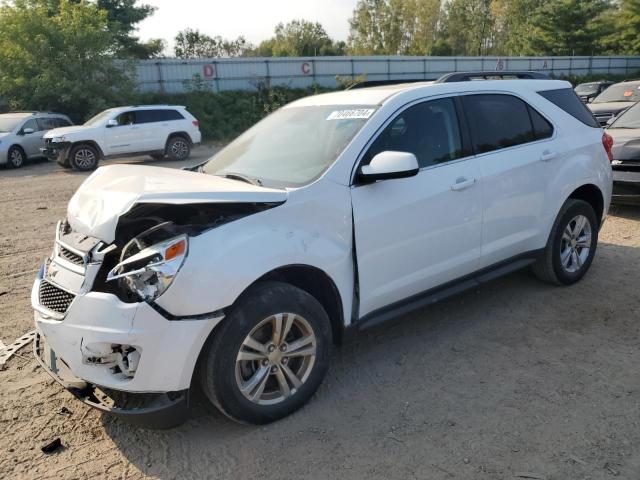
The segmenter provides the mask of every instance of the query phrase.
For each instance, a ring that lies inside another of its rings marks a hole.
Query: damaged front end
[[[189,239],[225,224],[273,207],[280,203],[179,204],[159,203],[137,203],[118,219],[113,241],[109,243],[73,229],[68,221],[58,222],[53,252],[40,269],[31,293],[37,332],[34,353],[39,362],[52,377],[87,405],[143,425],[156,427],[171,426],[184,419],[188,408],[191,379],[200,350],[213,328],[224,316],[224,310],[177,318],[153,302],[172,285],[189,254]]]

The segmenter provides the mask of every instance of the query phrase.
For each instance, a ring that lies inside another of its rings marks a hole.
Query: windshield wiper
[[[258,186],[262,186],[262,182],[260,179],[256,178],[253,179],[247,176],[237,173],[225,173],[227,174],[218,175],[225,178],[242,181],[250,184]]]

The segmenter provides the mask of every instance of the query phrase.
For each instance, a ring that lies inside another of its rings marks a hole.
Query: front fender
[[[294,264],[312,266],[325,272],[335,284],[342,299],[344,319],[350,319],[353,292],[352,224],[350,194],[348,187],[325,181],[302,189],[291,191],[288,199],[283,205],[236,221],[211,230],[190,239],[188,256],[183,267],[170,287],[155,303],[174,316],[193,316],[222,309],[231,305],[252,283],[265,274],[280,267]]]

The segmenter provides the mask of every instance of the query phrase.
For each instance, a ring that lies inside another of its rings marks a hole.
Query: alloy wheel
[[[24,162],[24,156],[20,149],[16,148],[13,148],[10,153],[9,160],[11,164],[14,168],[18,168],[22,166]]]
[[[560,261],[564,270],[570,273],[574,273],[580,270],[587,260],[591,249],[592,231],[591,224],[585,215],[576,215],[567,225],[563,233],[560,245]]]
[[[171,152],[173,157],[177,159],[181,159],[185,158],[188,153],[189,147],[185,140],[178,139],[171,143]]]
[[[301,316],[293,313],[279,313],[262,320],[245,338],[236,357],[235,376],[237,385],[243,396],[252,402],[261,405],[271,405],[280,403],[296,393],[309,377],[315,363],[317,342],[316,337],[309,322]]]
[[[95,159],[95,154],[90,149],[82,148],[77,150],[75,154],[75,162],[77,166],[81,169],[86,169],[90,168],[94,165]]]

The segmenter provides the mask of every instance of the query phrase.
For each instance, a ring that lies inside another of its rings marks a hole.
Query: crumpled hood
[[[47,139],[61,136],[66,135],[70,135],[78,133],[85,132],[89,130],[92,130],[96,127],[92,127],[80,125],[73,125],[75,126],[62,127],[53,129],[46,132],[43,138]]]
[[[264,188],[240,181],[194,172],[158,167],[134,165],[114,165],[100,168],[87,178],[73,196],[68,206],[68,220],[73,230],[99,239],[107,243],[113,242],[118,219],[134,205],[140,203],[181,204],[200,203],[260,203],[283,202],[287,197],[286,190]]]
[[[640,129],[607,128],[606,132],[612,136],[614,141],[612,151],[614,160],[635,160],[640,162]]]

